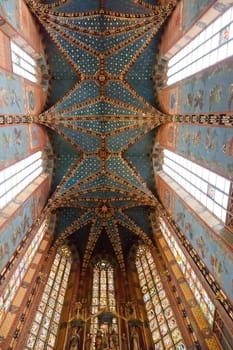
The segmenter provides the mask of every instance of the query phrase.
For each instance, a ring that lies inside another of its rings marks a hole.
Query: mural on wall
[[[181,124],[177,126],[177,137],[176,152],[208,168],[214,172],[218,173],[227,178],[233,179],[233,139],[232,128],[225,128],[189,125],[190,124]]]
[[[31,226],[33,222],[38,216],[42,210],[45,204],[47,199],[48,187],[48,181],[43,182],[36,192],[26,200],[24,204],[13,216],[7,224],[0,229],[0,271],[3,268],[16,249],[19,244]]]
[[[225,112],[233,110],[233,80],[232,76],[233,68],[233,59],[223,63],[221,62],[214,66],[187,79],[182,82],[180,96],[180,105],[181,113],[194,113]],[[174,92],[170,91],[170,100],[171,96]]]
[[[233,266],[233,256],[230,250],[211,230],[200,221],[194,213],[190,211],[188,207],[175,195],[174,219],[183,233],[190,242],[210,271],[226,293],[233,301],[233,280],[232,276]]]
[[[16,125],[8,126],[0,126],[0,143],[1,147],[0,158],[0,169],[4,168],[26,157],[33,152],[37,151],[41,149],[49,148],[49,140],[45,131],[42,126],[36,124],[24,125],[20,125]]]
[[[24,98],[23,91],[24,91],[22,83],[23,82],[21,78],[15,75],[0,70],[0,114],[21,114],[25,113]]]
[[[1,148],[2,152],[0,152],[0,168],[4,168],[9,165],[17,161],[26,157],[29,153],[29,146],[28,141],[29,137],[28,126],[26,125],[16,125],[12,126],[0,126],[0,140]]]
[[[5,19],[7,21],[14,27],[18,29],[20,29],[21,25],[20,26],[21,10],[21,0],[1,0],[0,3],[0,12],[1,14]]]
[[[183,1],[183,30],[186,30],[190,28],[195,21],[197,21],[198,18],[203,11],[212,3],[213,3],[213,0],[191,0],[187,1]]]

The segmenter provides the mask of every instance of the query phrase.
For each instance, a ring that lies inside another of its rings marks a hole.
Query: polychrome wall
[[[18,161],[23,159],[33,153],[46,148],[49,143],[49,141],[44,129],[40,125],[34,124],[27,125],[19,124],[14,124],[16,125],[0,126],[0,142],[1,146],[0,159],[0,170]]]
[[[0,222],[0,271],[4,267],[31,226],[34,220],[38,217],[42,210],[47,200],[47,195],[49,191],[49,180],[48,176],[45,176],[38,181],[38,185],[34,192],[32,192],[27,198],[27,193],[23,193],[16,198],[19,203],[22,196],[22,204],[4,223],[2,227],[1,226],[2,219]]]
[[[219,127],[185,124],[176,124],[170,123],[160,128],[159,135],[160,144],[163,148],[167,148],[221,175],[229,179],[233,179],[233,132],[231,127]]]
[[[233,299],[233,280],[232,276],[233,266],[233,257],[232,250],[221,237],[221,232],[217,233],[212,230],[189,208],[188,203],[185,203],[163,179],[157,176],[157,186],[160,198],[164,205],[168,210],[176,223],[197,252],[200,258],[205,264],[216,280],[232,301]]]
[[[0,146],[0,170],[1,170],[34,153],[40,150],[51,149],[50,143],[45,129],[37,124],[12,124],[4,125],[4,120],[3,115],[9,115],[8,121],[11,121],[10,115],[38,115],[44,108],[47,96],[48,88],[48,79],[47,68],[41,36],[38,31],[38,27],[23,0],[5,0],[0,2]],[[4,266],[12,255],[32,224],[40,214],[47,201],[48,195],[50,188],[51,176],[47,174],[43,174],[31,184],[11,202],[0,211],[0,271]],[[12,40],[35,59],[37,63],[37,82],[32,82],[14,73],[12,68],[10,42]]]
[[[5,0],[0,2],[0,16],[2,17],[0,29],[0,114],[24,114],[37,115],[44,107],[47,95],[48,86],[45,82],[46,68],[46,61],[41,38],[36,24],[33,18],[23,0]],[[12,40],[21,47],[37,61],[37,83],[31,82],[13,73],[11,59],[10,41]]]
[[[192,76],[174,84],[163,88],[159,93],[159,100],[163,109],[168,113],[174,114],[179,113],[183,114],[196,113],[228,112],[233,110],[233,58],[228,58]],[[181,1],[177,7],[169,21],[168,26],[162,38],[162,42],[160,50],[160,56],[168,60],[183,47],[206,26],[218,16],[220,15],[223,7],[218,1],[204,0],[205,1],[198,0],[196,1]]]

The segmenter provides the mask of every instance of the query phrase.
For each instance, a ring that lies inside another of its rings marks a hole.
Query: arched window
[[[225,223],[226,219],[229,195],[231,182],[227,179],[222,177],[203,167],[175,153],[165,149],[164,152],[164,156],[163,171],[173,179],[204,206],[222,221]]]
[[[43,170],[42,159],[42,153],[43,152],[39,151],[8,167],[0,172],[0,210],[4,207],[24,189],[28,185],[34,180],[41,174]]]
[[[160,228],[163,235],[174,256],[182,271],[185,278],[197,301],[197,302],[201,309],[204,315],[208,321],[211,327],[213,326],[215,307],[210,298],[206,292],[202,284],[198,278],[196,274],[187,260],[180,247],[173,235],[168,228],[166,224],[162,218],[160,218]]]
[[[20,285],[29,266],[32,261],[39,246],[44,236],[46,229],[46,221],[44,221],[35,235],[22,259],[20,261],[12,276],[6,286],[0,298],[0,323],[9,308],[14,297]]]
[[[93,276],[92,297],[91,310],[91,314],[94,316],[91,320],[90,332],[92,335],[96,335],[98,330],[101,330],[102,334],[110,334],[111,331],[114,330],[115,334],[118,335],[118,327],[117,318],[113,316],[116,309],[116,304],[114,282],[114,270],[111,264],[105,260],[101,260],[94,265]],[[95,315],[102,310],[106,310],[106,318],[109,314],[109,319],[105,319],[101,320],[101,318]],[[93,343],[95,341],[93,336]],[[113,314],[110,313],[113,312]]]
[[[145,304],[146,311],[150,329],[151,332],[155,350],[163,350],[173,348],[186,350],[186,347],[170,304],[165,291],[155,263],[149,248],[143,245],[138,248],[136,256],[136,266],[140,285],[143,296],[143,300]]]
[[[55,349],[56,336],[58,329],[65,295],[71,266],[71,259],[69,250],[66,250],[64,255],[62,248],[57,252],[46,284],[31,328],[25,347],[25,349],[42,349],[51,350]]]
[[[233,52],[233,7],[231,7],[207,27],[168,61],[168,70],[167,74],[168,78],[167,84],[170,85],[194,74],[222,60],[232,56]]]

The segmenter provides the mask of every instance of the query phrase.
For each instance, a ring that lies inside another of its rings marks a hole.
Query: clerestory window
[[[136,266],[140,285],[147,315],[149,326],[151,332],[155,350],[175,349],[181,349],[185,350],[186,348],[182,335],[180,331],[170,303],[168,299],[161,279],[152,255],[149,248],[143,245],[138,248],[136,256]]]
[[[159,218],[160,222],[160,228],[162,233],[178,264],[186,280],[196,299],[198,304],[211,327],[213,326],[215,310],[215,307],[203,286],[196,274],[187,260],[177,241],[174,236],[170,231],[162,218]]]
[[[186,78],[220,61],[232,56],[233,52],[233,7],[231,7],[213,22],[169,60],[167,73],[168,79],[167,84],[170,85]]]
[[[13,72],[33,82],[37,82],[36,60],[27,53],[22,49],[15,43],[11,40],[11,56],[12,60]]]
[[[189,160],[169,150],[164,149],[164,156],[163,171],[169,175],[173,179],[189,193],[194,197],[223,222],[225,223],[226,219],[228,203],[231,181]]]
[[[42,173],[43,169],[42,162],[42,153],[43,152],[39,151],[16,163],[8,167],[0,172],[0,210],[4,207],[14,198],[27,186]]]

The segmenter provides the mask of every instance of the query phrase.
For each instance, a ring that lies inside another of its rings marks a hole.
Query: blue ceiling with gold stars
[[[148,209],[155,207],[157,203],[156,192],[153,183],[151,152],[156,130],[163,119],[163,114],[156,107],[154,99],[154,83],[152,79],[160,31],[175,4],[175,0],[162,6],[151,0],[120,0],[116,1],[100,0],[44,1],[43,4],[30,0],[28,4],[38,19],[43,29],[47,51],[51,77],[51,91],[48,108],[37,118],[37,122],[47,126],[50,130],[56,156],[56,169],[54,173],[53,194],[49,204],[51,211],[57,212],[58,221],[55,240],[59,245],[70,239],[76,245],[82,258],[82,266],[85,270],[94,254],[109,250],[114,253],[121,269],[125,271],[126,253],[135,240],[140,239],[151,245],[152,241],[148,216]]]

